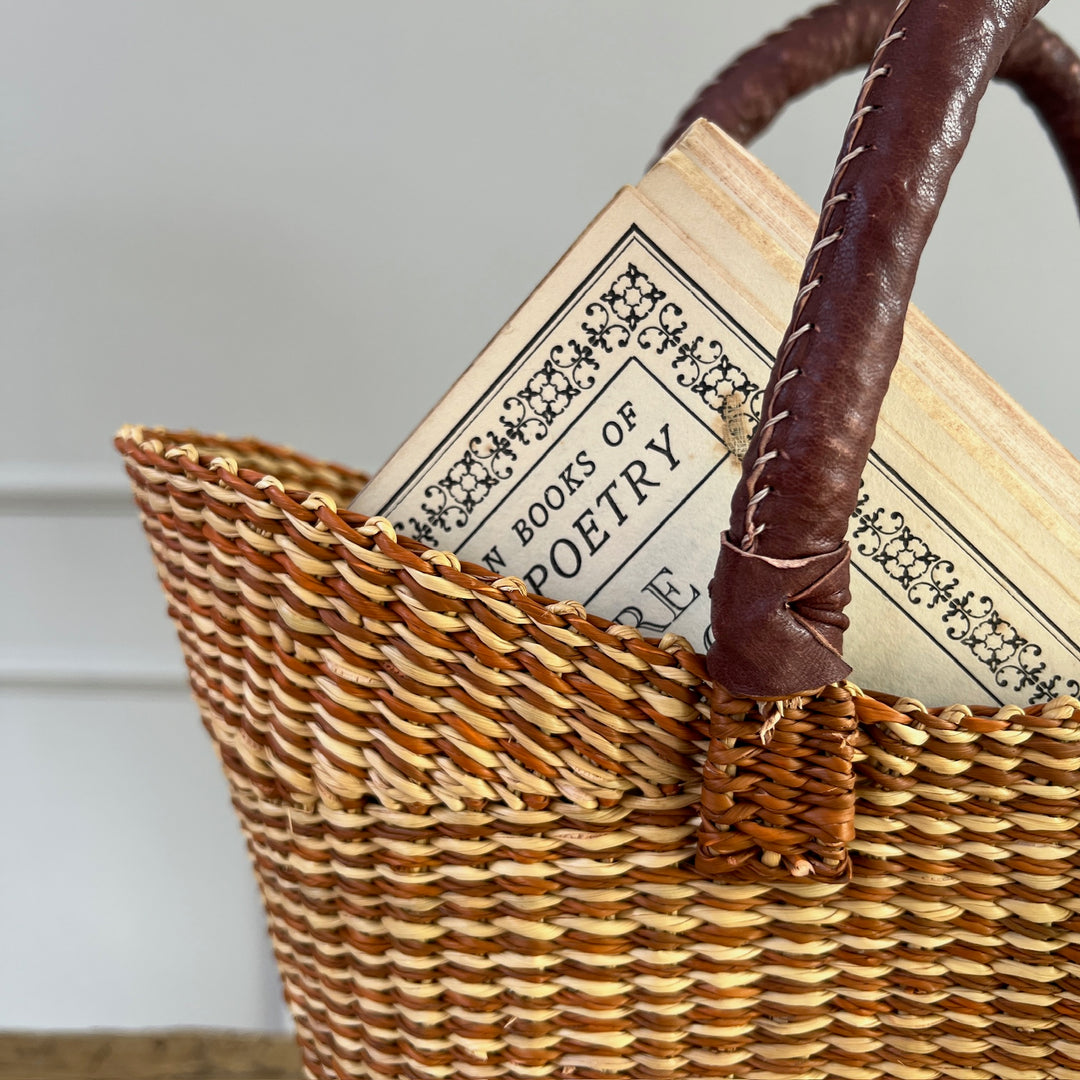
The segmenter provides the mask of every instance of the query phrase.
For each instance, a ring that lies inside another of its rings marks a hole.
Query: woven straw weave
[[[817,731],[840,731],[855,768],[851,881],[700,879],[693,870],[696,808],[710,719],[703,660],[679,637],[655,642],[586,614],[579,605],[531,600],[520,586],[396,536],[386,521],[340,512],[365,478],[264,444],[126,427],[118,436],[204,721],[218,751],[247,840],[309,1076],[321,1078],[651,1078],[1080,1080],[1080,702],[1062,697],[1035,707],[925,709],[916,699],[866,694],[850,683],[827,687],[781,720],[767,748],[760,745],[758,707],[716,691],[717,732],[730,748],[732,868],[746,846],[813,818],[814,802],[835,766]]]

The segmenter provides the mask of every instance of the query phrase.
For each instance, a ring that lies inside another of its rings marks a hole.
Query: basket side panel
[[[400,545],[384,523],[340,516],[331,497],[296,493],[222,461],[155,441],[126,447],[129,470],[202,718],[217,748],[245,834],[309,1075],[320,1079],[469,1080],[626,1077],[635,1080],[797,1080],[964,1077],[968,1080],[1076,1080],[1080,1075],[1080,702],[1063,697],[1036,707],[925,709],[917,702],[832,687],[783,716],[764,746],[756,705],[722,698],[726,815],[718,841],[732,872],[705,880],[693,870],[701,774],[709,731],[709,688],[697,657],[676,639],[654,643],[587,617],[577,604],[546,605],[466,574],[451,556]],[[796,832],[818,807],[827,818],[832,752],[815,736],[826,716],[842,727],[846,772],[855,778],[850,880],[770,881],[737,873],[748,852],[803,844]]]

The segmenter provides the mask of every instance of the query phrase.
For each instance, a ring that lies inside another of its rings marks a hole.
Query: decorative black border
[[[492,490],[514,477],[515,447],[542,441],[574,413],[580,394],[594,385],[602,356],[633,347],[658,357],[666,356],[678,383],[724,419],[718,437],[728,451],[741,460],[759,416],[763,389],[728,356],[720,340],[691,332],[683,310],[632,261],[627,249],[637,240],[771,368],[776,359],[636,225],[632,225],[502,373],[510,373],[588,292],[607,279],[607,289],[585,307],[585,317],[568,337],[547,346],[544,361],[502,403],[498,427],[467,439],[466,449],[440,479],[424,488],[423,521],[411,516],[396,528],[430,546],[438,546],[439,538],[465,527]],[[1080,680],[1049,674],[1041,645],[1026,638],[1001,614],[994,598],[961,589],[954,563],[932,551],[899,510],[869,506],[869,494],[863,490],[853,516],[852,548],[875,564],[897,586],[889,593],[858,562],[854,565],[900,610],[913,617],[897,594],[898,590],[910,609],[939,612],[947,637],[990,674],[994,685],[1009,693],[1027,693],[1030,705],[1065,693],[1080,697]],[[979,566],[1046,627],[1080,663],[1080,647],[1065,635],[938,511],[873,451],[869,462],[934,519]],[[429,464],[456,440],[497,391],[501,376],[386,504],[393,506]],[[930,640],[963,668],[963,664],[916,618]],[[617,273],[613,265],[620,257],[625,259]],[[965,666],[968,677],[983,683]]]
[[[759,415],[763,388],[731,360],[720,340],[690,335],[682,308],[673,302],[661,303],[668,297],[629,259],[599,299],[589,302],[574,337],[548,347],[545,360],[502,403],[498,430],[491,429],[467,439],[465,451],[440,478],[423,489],[423,521],[410,514],[406,524],[395,522],[395,527],[428,545],[437,546],[439,529],[444,537],[467,527],[473,515],[494,489],[514,476],[515,446],[529,446],[542,441],[573,412],[578,397],[595,384],[600,354],[613,354],[633,346],[657,356],[667,355],[677,383],[695,394],[724,420],[718,439],[741,459]]]
[[[1010,621],[1002,617],[992,597],[961,590],[954,563],[932,551],[926,541],[914,533],[902,512],[881,507],[869,509],[869,494],[862,490],[852,517],[857,524],[850,539],[854,550],[881,566],[886,575],[898,584],[909,604],[938,612],[947,637],[965,648],[970,656],[989,670],[997,686],[1011,693],[1029,692],[1028,704],[1066,694],[1080,697],[1080,678],[1067,680],[1061,675],[1048,676],[1042,647],[1023,636]]]
[[[552,442],[529,470],[519,477],[503,496],[503,501],[486,513],[480,513],[471,521],[472,531],[456,541],[460,549],[466,549],[478,532],[488,524],[492,514],[496,513],[519,491],[521,486],[535,470],[542,470],[544,462],[553,451],[557,451],[561,441],[571,436],[575,427],[587,417],[590,411],[603,405],[606,395],[619,384],[620,378],[634,367],[647,379],[655,383],[658,392],[670,399],[670,405],[686,412],[685,423],[698,425],[712,438],[716,438],[716,431],[703,417],[698,414],[636,356],[631,355],[614,372],[603,388],[591,398],[582,410]],[[729,454],[717,455],[714,462],[692,485],[656,528],[662,528],[701,487],[727,461]],[[653,539],[654,533],[643,537],[635,549],[627,555],[605,580],[596,585],[589,594],[578,598],[587,607],[595,598],[628,563]]]

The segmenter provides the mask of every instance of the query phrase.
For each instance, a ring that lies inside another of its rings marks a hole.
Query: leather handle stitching
[[[882,107],[865,104],[867,94],[877,78],[888,77],[890,68],[879,63],[888,46],[905,35],[904,29],[895,27],[909,5],[910,0],[901,0],[870,63],[870,70],[862,83],[856,109],[848,123],[843,152],[831,177],[814,245],[810,250],[800,289],[795,300],[791,324],[796,327],[787,333],[778,354],[776,368],[782,372],[798,340],[816,328],[813,322],[798,323],[810,297],[825,278],[818,270],[823,251],[843,237],[843,225],[827,234],[836,207],[852,198],[851,193],[837,190],[852,161],[874,148],[873,144],[853,145],[861,130],[863,118]],[[766,449],[778,422],[790,416],[790,409],[773,414],[782,385],[803,372],[796,366],[778,378],[766,406],[766,415],[759,426],[758,453],[745,482],[748,499],[746,505],[740,547],[754,553],[758,536],[766,527],[765,523],[754,525],[754,518],[763,501],[776,489],[771,485],[758,486],[768,462],[779,456],[780,451]]]

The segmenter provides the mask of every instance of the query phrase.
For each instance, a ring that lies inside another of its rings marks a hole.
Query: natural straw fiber
[[[709,733],[709,695],[702,657],[674,635],[655,641],[587,614],[579,604],[531,599],[522,586],[396,535],[387,521],[339,511],[365,481],[362,475],[259,443],[127,427],[118,436],[204,723],[222,759],[265,903],[271,934],[309,1077],[446,1080],[637,1078],[1080,1080],[1080,702],[1064,696],[1034,707],[925,709],[917,700],[863,692],[849,682],[826,687],[779,719],[768,746],[761,747],[759,706],[715,689],[716,733],[729,746],[731,874],[704,880],[693,871],[701,775]],[[838,774],[854,778],[850,881],[738,879],[745,849],[776,851],[832,808],[820,798]]]

